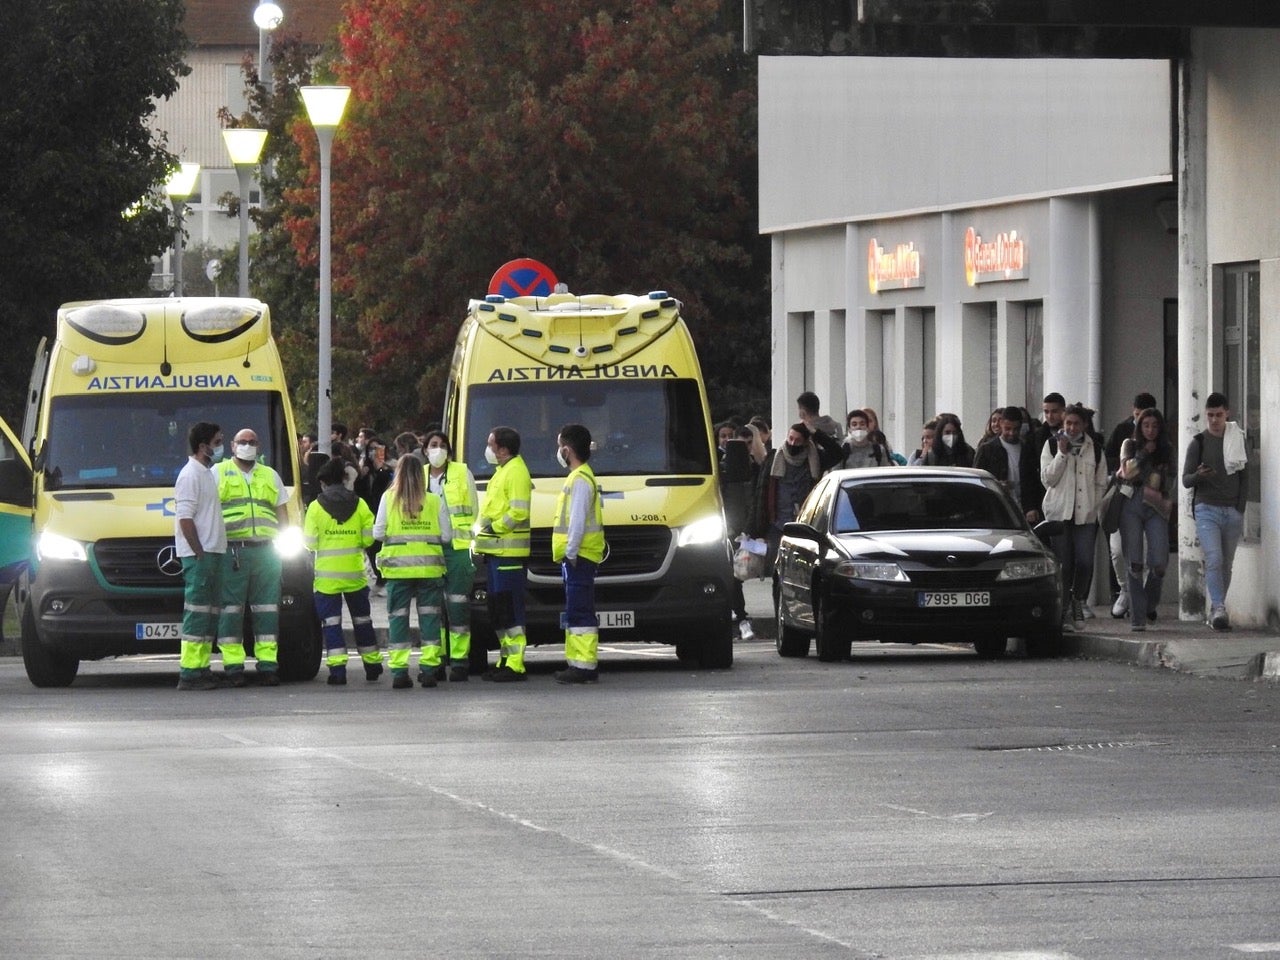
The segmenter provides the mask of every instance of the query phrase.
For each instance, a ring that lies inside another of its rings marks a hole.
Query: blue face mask
[[[210,456],[211,460],[216,461],[220,460],[224,454],[224,444],[220,444],[215,447],[211,447],[211,451]]]

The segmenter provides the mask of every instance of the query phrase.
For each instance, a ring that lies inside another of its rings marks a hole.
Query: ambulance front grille
[[[669,528],[656,525],[606,526],[605,535],[608,548],[607,557],[598,572],[598,577],[655,574],[662,566],[670,549],[672,532]],[[532,531],[531,546],[530,573],[557,578],[560,574],[559,565],[551,561],[551,532],[549,528],[536,528]]]
[[[102,577],[110,586],[139,589],[181,589],[183,585],[180,565],[170,562],[167,567],[171,571],[176,571],[176,575],[168,575],[160,569],[161,564],[172,559],[174,540],[171,536],[150,538],[120,538],[99,540],[93,547],[93,556]]]

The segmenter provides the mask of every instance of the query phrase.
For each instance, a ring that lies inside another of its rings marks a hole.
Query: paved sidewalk
[[[1067,654],[1090,658],[1126,661],[1153,667],[1164,667],[1200,676],[1250,679],[1255,678],[1280,679],[1280,634],[1265,630],[1237,628],[1226,632],[1214,631],[1202,620],[1178,621],[1176,605],[1162,605],[1156,622],[1142,632],[1131,632],[1127,619],[1112,619],[1108,608],[1099,605],[1095,610],[1096,619],[1086,621],[1083,632],[1064,634],[1064,650]]]

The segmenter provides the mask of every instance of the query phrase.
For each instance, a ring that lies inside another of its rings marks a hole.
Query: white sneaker
[[[1094,619],[1096,615],[1091,606],[1084,605],[1082,609],[1083,615],[1083,619],[1087,620]]]
[[[1130,599],[1127,590],[1121,590],[1111,609],[1111,616],[1119,620],[1128,614],[1130,607]]]
[[[747,619],[743,619],[739,625],[739,636],[742,641],[752,641],[755,637],[751,622]]]

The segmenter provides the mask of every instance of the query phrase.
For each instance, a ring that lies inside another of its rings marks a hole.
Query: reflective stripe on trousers
[[[440,635],[440,607],[443,594],[443,579],[434,578],[392,579],[387,581],[388,627],[388,641],[390,666],[393,673],[407,673],[411,655],[410,606],[416,604],[421,644],[420,666],[433,667],[439,665],[441,658]]]
[[[225,668],[243,668],[246,658],[244,643],[244,609],[248,605],[254,637],[254,654],[261,672],[275,671],[278,658],[278,634],[282,563],[280,556],[272,545],[253,547],[229,547],[222,564],[222,606],[218,628],[218,644]]]

